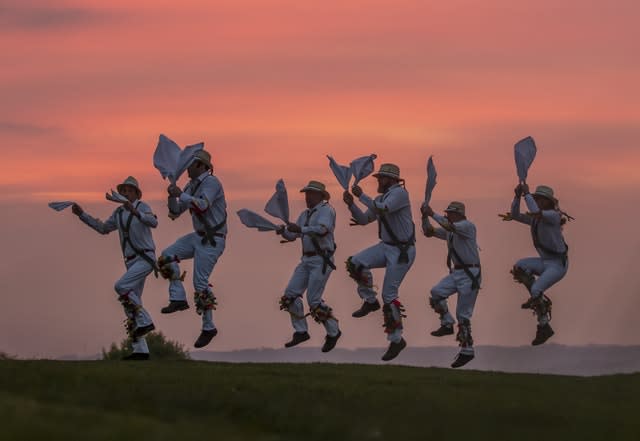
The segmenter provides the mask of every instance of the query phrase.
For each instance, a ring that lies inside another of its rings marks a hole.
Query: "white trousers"
[[[467,321],[470,325],[478,293],[478,289],[472,289],[472,281],[463,269],[457,269],[445,277],[431,289],[431,298],[446,312],[440,315],[441,326],[455,325],[455,321],[448,308],[447,299],[457,292],[458,296],[456,307],[456,319],[460,322]],[[462,347],[460,353],[474,354],[473,346]],[[469,268],[472,274],[477,278],[480,272],[480,268]]]
[[[128,295],[129,299],[140,308],[134,318],[137,327],[147,326],[152,323],[152,319],[147,310],[143,307],[141,298],[146,278],[153,270],[150,264],[139,256],[126,262],[127,271],[115,284],[114,289],[118,295]],[[132,343],[134,352],[148,353],[149,352],[146,340],[142,337]],[[151,253],[146,253],[149,257],[155,260],[155,256]]]
[[[327,282],[332,271],[332,268],[327,266],[324,275],[322,271],[324,263],[322,256],[303,256],[300,262],[295,269],[285,291],[285,296],[294,300],[288,309],[291,314],[291,322],[293,327],[296,332],[308,332],[308,326],[306,318],[304,316],[304,306],[301,298],[306,289],[308,308],[314,308],[320,305],[327,306],[323,301],[322,296]],[[323,324],[328,335],[333,337],[337,335],[339,331],[338,321],[334,318],[330,318]]]
[[[517,262],[516,266],[522,269],[529,274],[537,277],[531,288],[530,293],[532,297],[536,297],[542,294],[552,286],[561,280],[566,274],[568,270],[568,260],[564,260],[559,258],[555,259],[544,259],[539,257],[523,258]],[[548,315],[544,315],[537,318],[539,325],[546,325],[549,321]]]
[[[368,279],[372,281],[372,287],[367,287],[358,285],[357,292],[362,299],[370,303],[375,303],[377,294],[373,287],[373,279],[370,268],[386,268],[382,290],[382,298],[384,303],[387,304],[398,298],[398,293],[400,285],[415,260],[416,254],[415,246],[410,247],[407,251],[409,259],[409,263],[398,263],[398,259],[400,255],[400,251],[398,247],[381,242],[366,249],[351,257],[351,262],[356,265],[356,268],[362,267],[362,272]],[[387,335],[387,340],[398,343],[402,337],[402,327],[400,327]]]
[[[531,275],[538,276],[533,284],[531,288],[531,295],[535,297],[541,294],[564,277],[568,270],[568,261],[565,262],[561,259],[545,259],[538,257],[520,259],[515,265]]]
[[[194,232],[181,237],[177,241],[162,252],[162,256],[171,257],[176,256],[179,260],[194,259],[193,268],[193,284],[195,291],[202,292],[210,291],[209,278],[217,261],[223,253],[226,245],[225,238],[219,237],[215,238],[216,245],[214,248],[210,243],[202,244],[202,237]],[[169,287],[169,299],[172,301],[187,301],[186,291],[181,280],[171,280]],[[213,310],[209,309],[202,314],[202,330],[212,330],[216,328],[213,321]],[[175,274],[180,274],[181,271],[178,263],[172,261],[171,266]]]

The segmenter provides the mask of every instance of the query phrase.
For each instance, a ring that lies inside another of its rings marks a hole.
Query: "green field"
[[[589,378],[495,373],[387,366],[312,364],[226,364],[202,362],[104,362],[0,361],[0,410],[3,422],[0,440],[219,440],[447,440],[640,440],[640,374]]]

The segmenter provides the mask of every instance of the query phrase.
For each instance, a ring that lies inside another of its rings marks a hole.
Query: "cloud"
[[[63,131],[60,128],[35,125],[31,124],[8,121],[0,121],[0,134],[4,135],[19,136],[46,136],[59,134]]]
[[[112,12],[103,11],[73,6],[52,6],[44,2],[28,1],[23,2],[9,1],[0,7],[0,27],[5,30],[36,31],[49,31],[57,29],[66,29],[70,27],[85,26],[111,21],[118,16]]]

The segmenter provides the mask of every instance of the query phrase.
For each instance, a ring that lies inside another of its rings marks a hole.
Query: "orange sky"
[[[0,130],[3,158],[0,168],[0,204],[29,204],[70,197],[91,204],[100,201],[104,192],[131,173],[140,179],[147,199],[161,199],[166,185],[152,166],[151,157],[160,132],[183,145],[204,140],[231,203],[258,209],[281,176],[293,190],[312,178],[326,181],[335,195],[338,191],[324,155],[332,153],[341,164],[363,154],[376,153],[382,161],[398,162],[416,201],[423,191],[425,158],[434,153],[439,173],[437,200],[460,199],[472,201],[509,199],[516,180],[512,152],[513,142],[533,134],[540,151],[530,175],[533,181],[553,184],[567,209],[581,207],[593,228],[605,223],[609,214],[588,208],[589,195],[598,194],[614,209],[640,190],[640,149],[635,145],[640,136],[640,32],[637,26],[640,4],[629,0],[506,1],[426,1],[422,0],[313,2],[279,1],[168,1],[65,1],[5,0],[0,11]],[[8,217],[1,221],[3,242],[25,223],[49,232],[49,221]],[[6,261],[3,269],[5,278],[14,279],[21,271],[15,261]],[[622,243],[624,255],[633,255],[638,239]],[[158,231],[163,247],[176,236]],[[376,239],[372,229],[354,249]],[[16,252],[30,254],[40,252],[32,244]],[[592,234],[584,230],[573,239],[588,241]],[[103,217],[112,206],[96,205]],[[525,243],[512,258],[530,250]]]

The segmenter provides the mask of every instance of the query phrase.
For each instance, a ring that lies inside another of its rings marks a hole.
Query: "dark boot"
[[[441,325],[437,330],[433,331],[430,333],[432,336],[439,337],[448,335],[452,335],[454,332],[453,325]]]
[[[454,361],[451,365],[452,368],[457,368],[463,366],[473,359],[474,359],[474,355],[472,354],[467,354],[459,353]]]
[[[380,303],[376,300],[375,302],[371,303],[365,301],[361,307],[357,310],[352,313],[352,317],[360,318],[365,316],[369,314],[369,313],[380,309]]]
[[[194,347],[199,348],[201,348],[209,344],[213,338],[217,335],[218,332],[216,328],[212,330],[202,330],[202,331],[200,335],[194,344]]]
[[[338,340],[341,336],[343,334],[339,330],[337,336],[330,336],[328,334],[325,338],[325,342],[321,350],[321,351],[326,353],[330,351],[335,347]]]
[[[155,327],[153,323],[150,324],[142,327],[138,327],[134,330],[133,335],[133,339],[136,340],[141,337],[154,330],[155,330]]]
[[[382,357],[382,361],[389,361],[397,357],[402,350],[407,346],[406,341],[402,337],[399,343],[394,343],[396,342],[391,342],[387,351]]]
[[[548,323],[544,325],[538,325],[535,338],[531,344],[535,346],[540,345],[546,342],[550,337],[554,335],[554,331]]]
[[[284,346],[288,348],[295,346],[301,343],[310,339],[310,335],[306,332],[295,332],[292,337],[292,340],[286,342]]]
[[[144,353],[134,352],[124,357],[121,359],[127,361],[136,360],[149,360],[150,357],[148,353]]]
[[[170,301],[169,305],[161,309],[161,313],[166,314],[174,313],[175,312],[184,310],[189,309],[189,305],[188,305],[187,301]]]

